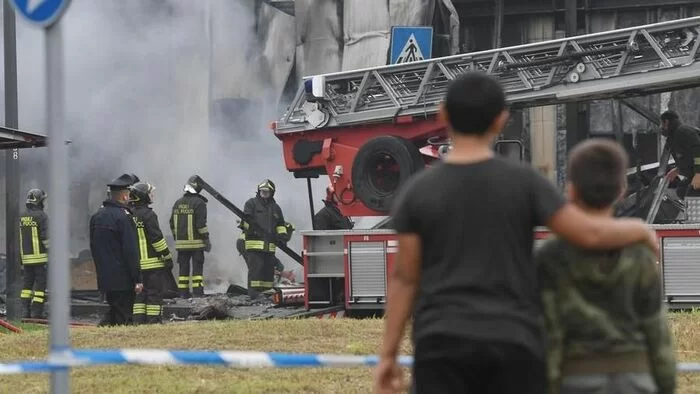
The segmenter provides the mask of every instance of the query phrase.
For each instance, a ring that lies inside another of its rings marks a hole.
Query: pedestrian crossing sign
[[[392,26],[391,39],[390,64],[395,64],[406,63],[430,59],[432,55],[432,50],[433,28],[425,26]]]

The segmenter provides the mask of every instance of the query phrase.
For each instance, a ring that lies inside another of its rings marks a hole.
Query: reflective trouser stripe
[[[178,279],[178,288],[181,289],[185,289],[189,288],[190,277],[188,276],[179,276]]]
[[[162,307],[159,305],[146,305],[145,308],[145,312],[147,316],[160,316],[162,313]]]
[[[192,287],[195,288],[200,287],[204,287],[203,280],[203,276],[197,275],[193,276],[192,277]]]
[[[139,314],[145,314],[146,312],[146,304],[142,303],[134,303],[133,308],[133,313],[134,315]]]
[[[273,282],[263,281],[253,281],[255,280],[250,281],[250,287],[263,288],[272,288],[273,284]]]
[[[32,298],[33,292],[31,289],[22,289],[21,291],[20,298]]]
[[[34,297],[32,298],[32,302],[37,303],[44,303],[45,299],[45,292],[43,291],[34,291]]]

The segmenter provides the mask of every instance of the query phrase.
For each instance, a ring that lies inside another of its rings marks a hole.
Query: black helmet
[[[188,180],[186,185],[185,186],[185,191],[190,193],[197,194],[201,192],[202,188],[200,184],[199,183],[199,177],[196,175],[192,175]]]
[[[152,185],[147,183],[140,182],[130,187],[130,202],[136,205],[147,205],[153,203],[153,192],[156,188]]]
[[[45,201],[47,197],[46,193],[43,190],[35,188],[28,191],[26,201],[26,205],[32,205],[40,207],[43,207]]]
[[[269,190],[271,194],[271,197],[273,197],[275,193],[276,189],[276,187],[274,183],[269,179],[265,179],[265,180],[258,184],[257,187],[257,191],[258,195],[260,195],[260,191],[263,190]]]

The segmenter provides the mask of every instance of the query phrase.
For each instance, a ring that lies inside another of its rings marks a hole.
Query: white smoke
[[[268,128],[269,123],[280,116],[277,100],[285,81],[284,66],[274,56],[269,39],[263,42],[256,33],[254,9],[248,0],[213,1],[216,10],[213,14],[206,0],[74,0],[62,21],[65,52],[66,130],[71,142],[71,254],[88,248],[87,221],[105,197],[105,183],[125,172],[132,172],[156,186],[154,209],[159,216],[162,230],[169,237],[168,220],[172,204],[182,193],[184,183],[191,174],[199,174],[240,208],[254,193],[255,185],[265,178],[271,178],[277,185],[276,197],[286,216],[299,230],[311,228],[305,182],[294,178],[284,167],[281,144]],[[42,32],[17,19],[20,128],[38,132],[45,130],[43,88],[44,64]],[[209,199],[209,224],[213,247],[205,262],[205,282],[218,288],[229,283],[245,284],[245,265],[235,249],[237,217],[204,192]],[[22,150],[22,196],[29,187],[47,187],[47,149]],[[257,104],[236,116],[234,125],[213,128],[210,124],[211,98],[252,99]],[[292,63],[293,59],[294,32],[285,29],[295,24],[273,19],[269,34],[290,36]],[[319,209],[325,179],[315,181],[315,206]],[[300,267],[281,252],[277,254],[288,269]],[[301,250],[301,237],[297,232],[289,245],[297,251]]]

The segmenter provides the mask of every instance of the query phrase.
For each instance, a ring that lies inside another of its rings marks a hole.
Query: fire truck
[[[524,108],[603,99],[616,99],[658,125],[660,116],[627,100],[629,98],[700,86],[700,17],[696,17],[599,33],[414,62],[306,77],[287,111],[271,127],[282,143],[286,168],[298,178],[306,178],[311,195],[310,179],[326,175],[335,189],[341,211],[345,216],[387,216],[398,190],[408,178],[444,155],[450,149],[445,129],[436,116],[449,82],[462,73],[472,71],[484,72],[499,80],[506,90],[510,108]],[[384,310],[388,277],[398,247],[393,230],[374,228],[366,230],[302,231],[306,309],[342,306],[347,314]],[[662,245],[661,262],[665,299],[671,305],[688,305],[700,300],[700,223],[696,201],[673,199],[664,176],[670,161],[669,147],[665,146],[658,163],[646,169],[656,172],[653,179],[626,199],[620,209],[625,215],[643,217],[658,232]],[[522,144],[515,139],[496,142],[495,151],[517,151],[522,160]],[[545,227],[535,230],[536,248],[549,234]]]

